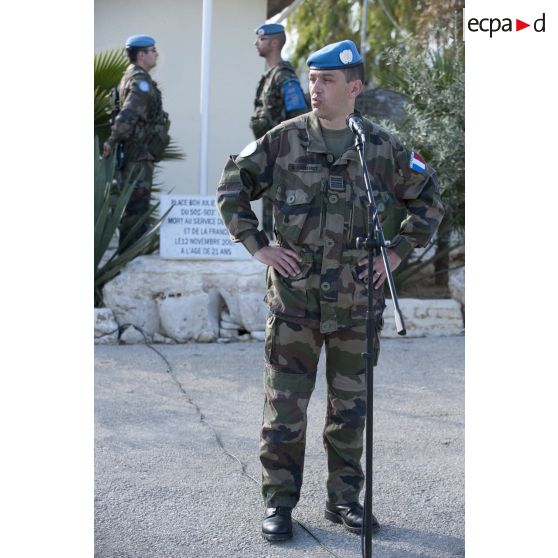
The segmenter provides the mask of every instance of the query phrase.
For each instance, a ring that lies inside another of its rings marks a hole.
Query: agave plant
[[[97,137],[95,141],[94,212],[94,291],[95,307],[103,307],[103,297],[102,290],[105,284],[117,275],[125,265],[137,256],[153,252],[158,243],[158,230],[168,211],[158,219],[154,219],[153,215],[158,209],[160,203],[152,204],[149,209],[132,228],[116,249],[110,252],[110,244],[117,230],[129,200],[139,176],[131,176],[123,186],[121,191],[115,191],[113,183],[115,164],[114,155],[106,160],[100,156],[99,141]],[[146,222],[151,222],[151,228],[135,241],[130,243],[131,239],[139,228]]]
[[[131,245],[127,245],[126,239],[122,239],[118,248],[112,254],[108,248],[117,230],[138,177],[130,177],[120,193],[114,193],[113,182],[115,166],[114,156],[107,159],[101,159],[99,146],[110,136],[110,126],[109,119],[114,108],[109,94],[111,89],[117,86],[129,62],[122,49],[112,49],[95,54],[94,61],[94,123],[95,145],[95,201],[94,205],[95,217],[95,246],[94,250],[95,276],[94,284],[95,296],[95,306],[103,306],[102,287],[120,272],[123,266],[137,256],[151,253],[157,249],[159,244],[158,229],[165,215],[158,217],[159,203],[152,203],[147,211],[130,232],[130,236],[147,221],[151,229]],[[183,159],[184,155],[178,145],[172,139],[163,155],[162,160],[172,160]],[[161,188],[156,183],[151,192],[156,195]]]

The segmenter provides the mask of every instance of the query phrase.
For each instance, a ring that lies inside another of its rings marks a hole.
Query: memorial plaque
[[[248,252],[241,243],[233,243],[230,238],[229,233],[220,216],[214,196],[183,196],[161,195],[161,214],[163,214],[172,206],[171,210],[166,216],[161,226],[160,243],[160,254],[162,258],[171,259],[201,259],[242,260],[252,258]]]

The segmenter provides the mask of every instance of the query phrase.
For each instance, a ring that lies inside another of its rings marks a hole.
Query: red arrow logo
[[[516,19],[516,31],[519,31],[526,28],[530,26],[530,24],[524,22],[518,19]]]

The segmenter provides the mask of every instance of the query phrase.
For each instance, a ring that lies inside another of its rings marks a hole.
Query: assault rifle
[[[116,118],[121,110],[120,103],[120,97],[119,92],[117,87],[113,87],[109,92],[109,96],[111,100],[113,108],[109,120],[110,126],[114,125]],[[118,143],[116,150],[116,169],[120,171],[124,169],[125,163],[125,153],[123,143]]]

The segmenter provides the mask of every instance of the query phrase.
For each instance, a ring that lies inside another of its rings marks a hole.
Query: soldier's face
[[[347,82],[344,73],[340,70],[310,70],[309,75],[309,88],[311,99],[311,106],[314,113],[320,118],[327,120],[334,120],[335,118],[344,117],[351,112],[354,107],[354,100],[356,96],[354,93],[355,86],[355,82]]]
[[[262,57],[266,57],[271,51],[271,41],[269,37],[265,36],[258,36],[255,41],[254,44],[258,53]]]
[[[140,52],[143,54],[143,63],[145,68],[150,69],[155,67],[159,55],[155,47],[150,47]]]

